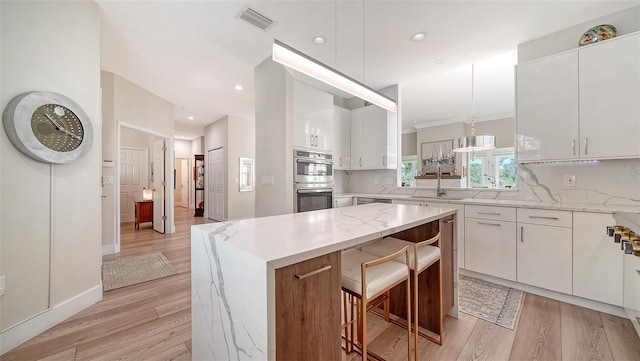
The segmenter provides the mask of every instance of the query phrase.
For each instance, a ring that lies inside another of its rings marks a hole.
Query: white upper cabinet
[[[372,105],[357,109],[351,111],[351,169],[397,169],[397,118],[395,113],[391,113],[379,107]]]
[[[635,157],[640,156],[640,34],[612,40],[579,50],[579,62],[580,126],[580,153],[583,158],[602,158]]]
[[[578,152],[577,146],[578,138],[578,52],[570,52],[517,66],[517,80],[516,87],[517,103],[516,107],[517,115],[516,139],[517,145],[517,161],[539,161],[578,158]]]
[[[334,124],[333,95],[314,88],[298,81],[293,80],[293,120],[294,146],[298,148],[303,148],[333,151],[333,126]]]
[[[339,170],[348,170],[351,166],[351,115],[350,111],[341,107],[334,106],[333,129],[334,130],[333,137],[333,155],[334,169]]]
[[[572,51],[530,62],[517,66],[516,105],[517,158],[519,162],[555,160],[623,158],[640,157],[640,50],[640,33],[609,40]]]

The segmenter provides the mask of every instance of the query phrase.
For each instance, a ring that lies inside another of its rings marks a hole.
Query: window
[[[516,187],[517,177],[517,166],[514,153],[513,148],[504,148],[468,155],[468,172],[469,176],[468,185],[471,188],[504,188],[508,189]]]
[[[415,186],[415,177],[417,174],[418,168],[417,159],[414,155],[414,157],[403,157],[402,161],[401,170],[401,185],[404,187],[411,187]]]

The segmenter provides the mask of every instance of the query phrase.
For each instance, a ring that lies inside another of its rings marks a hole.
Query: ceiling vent
[[[268,17],[249,7],[248,7],[239,14],[239,18],[263,30],[267,29],[274,24],[274,21],[269,18]]]

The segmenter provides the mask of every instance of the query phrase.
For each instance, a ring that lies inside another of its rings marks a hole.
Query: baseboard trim
[[[625,308],[626,313],[628,317],[632,323],[639,337],[640,337],[640,311],[633,310],[631,309],[627,309]]]
[[[524,284],[487,275],[471,271],[464,269],[460,269],[460,274],[484,280],[497,284],[522,290],[529,293],[534,294],[556,300],[606,313],[625,318],[628,317],[624,309],[624,308],[571,295],[561,293]]]
[[[0,333],[0,356],[50,328],[90,306],[96,303],[102,299],[102,283],[88,290],[55,306],[32,318],[14,326]]]
[[[102,254],[103,256],[117,253],[116,250],[115,244],[112,244],[108,245],[103,245],[102,248]]]

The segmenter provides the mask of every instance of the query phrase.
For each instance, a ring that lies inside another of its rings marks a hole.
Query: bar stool
[[[353,301],[355,297],[358,310],[358,333],[363,360],[367,360],[371,356],[382,361],[382,358],[371,351],[367,351],[366,315],[368,311],[379,304],[381,300],[388,299],[389,292],[393,287],[407,281],[407,314],[411,313],[409,283],[410,276],[409,263],[409,248],[405,246],[381,257],[353,249],[342,252],[341,260],[342,290],[349,295],[351,307],[351,317],[347,320],[347,313],[345,308],[345,322],[343,328],[351,327],[351,337],[346,330],[346,348],[349,353],[353,348],[353,326],[354,320]],[[411,348],[411,325],[407,322],[407,355],[410,360]],[[404,258],[405,262],[393,261],[397,258]]]
[[[413,307],[415,334],[415,361],[418,361],[418,334],[441,345],[443,341],[442,328],[442,312],[440,306],[438,312],[438,318],[440,325],[440,331],[439,340],[433,338],[421,333],[418,328],[419,312],[418,305],[419,286],[418,277],[420,273],[427,269],[441,259],[441,251],[439,247],[432,246],[432,244],[440,241],[440,232],[432,238],[416,243],[403,240],[392,237],[387,237],[368,245],[362,247],[362,251],[368,253],[380,256],[390,253],[407,246],[410,256],[409,266],[413,275]],[[442,266],[438,270],[440,305],[442,302]],[[403,258],[399,257],[393,261],[404,263]],[[407,324],[410,324],[410,315],[407,318]]]

